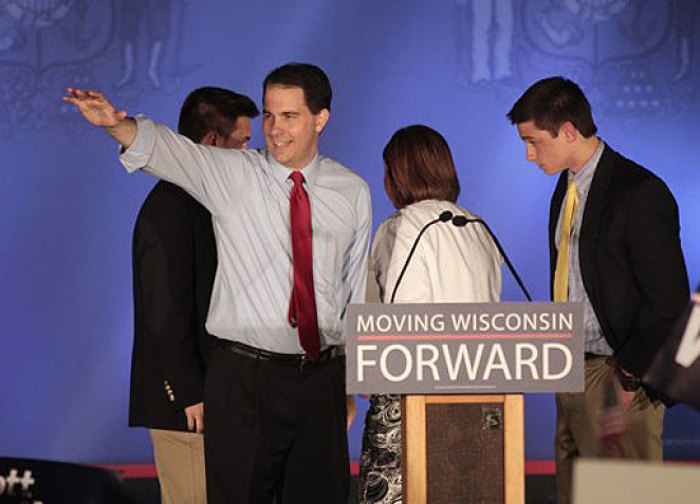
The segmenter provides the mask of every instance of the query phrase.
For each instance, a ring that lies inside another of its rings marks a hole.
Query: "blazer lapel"
[[[581,227],[579,245],[579,262],[583,283],[590,301],[594,309],[600,305],[596,282],[598,277],[595,261],[595,251],[598,243],[603,214],[609,197],[609,192],[615,161],[616,153],[606,145],[602,154],[589,189]],[[598,313],[599,323],[604,324],[605,322]]]
[[[606,145],[605,146],[589,189],[586,205],[581,226],[581,241],[589,245],[594,245],[597,241],[603,213],[607,200],[607,195],[615,162],[615,152]]]

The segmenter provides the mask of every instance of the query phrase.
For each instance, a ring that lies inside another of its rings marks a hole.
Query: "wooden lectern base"
[[[403,503],[408,504],[456,504],[467,503],[490,504],[525,504],[523,395],[519,394],[504,395],[406,395],[402,400],[403,452]]]

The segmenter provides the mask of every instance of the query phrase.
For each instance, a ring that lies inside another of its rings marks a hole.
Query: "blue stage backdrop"
[[[143,174],[127,175],[117,162],[117,148],[104,132],[85,125],[59,98],[66,86],[101,89],[130,113],[144,112],[174,127],[182,100],[195,86],[214,85],[232,88],[261,101],[261,80],[271,68],[291,60],[317,63],[329,73],[335,93],[330,124],[322,139],[321,150],[356,170],[372,187],[375,226],[393,210],[383,190],[381,150],[397,127],[422,122],[442,132],[452,147],[462,185],[460,203],[482,215],[499,236],[536,300],[548,300],[546,228],[550,192],[556,182],[525,161],[525,149],[504,115],[521,92],[539,77],[561,74],[578,80],[591,99],[601,135],[612,147],[653,170],[668,183],[680,206],[683,244],[692,285],[700,282],[700,142],[698,138],[700,50],[698,32],[699,3],[692,0],[302,0],[298,1],[160,0],[37,0],[0,3],[0,142],[3,156],[0,225],[4,232],[0,249],[2,330],[0,358],[0,455],[92,463],[126,463],[152,460],[146,432],[126,428],[132,328],[130,246],[132,226],[139,207],[154,180]],[[551,459],[554,411],[551,395],[531,395],[526,398],[526,450],[529,459]],[[668,458],[700,458],[700,436],[697,412],[677,406],[667,415],[666,452]],[[351,432],[351,456],[358,457],[364,408]],[[522,299],[506,273],[504,300]],[[257,118],[252,146],[264,145]]]

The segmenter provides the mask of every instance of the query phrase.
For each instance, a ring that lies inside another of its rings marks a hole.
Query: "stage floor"
[[[556,503],[555,484],[554,475],[528,475],[526,478],[526,504],[552,504]],[[159,491],[157,479],[149,477],[147,478],[130,478],[125,480],[125,486],[129,494],[133,497],[135,501],[141,504],[160,504],[159,495]],[[353,475],[351,486],[351,494],[348,504],[356,504],[357,500],[357,477]]]

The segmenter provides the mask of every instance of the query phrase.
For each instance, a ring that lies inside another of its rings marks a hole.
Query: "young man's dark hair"
[[[578,85],[571,80],[561,77],[551,77],[540,80],[528,88],[507,114],[507,118],[515,125],[530,121],[539,129],[548,131],[553,137],[557,137],[560,127],[567,122],[571,122],[583,137],[588,138],[596,134],[597,129],[592,116],[590,103]]]
[[[430,199],[455,202],[460,192],[459,183],[450,149],[442,135],[429,127],[421,125],[412,125],[396,131],[384,149],[383,156],[386,167],[385,188],[389,197],[397,209],[419,201]]]
[[[200,142],[206,133],[213,131],[225,137],[229,136],[235,129],[238,117],[246,117],[253,118],[259,116],[259,110],[253,101],[246,96],[226,89],[215,87],[201,87],[191,92],[186,98],[182,106],[178,123],[178,132],[187,137],[196,143]]]
[[[267,75],[263,83],[263,96],[268,86],[273,85],[278,85],[286,87],[298,87],[303,90],[306,104],[310,111],[314,114],[318,114],[321,110],[326,109],[330,112],[331,108],[332,91],[329,79],[322,69],[314,65],[303,63],[288,63],[273,70]]]

